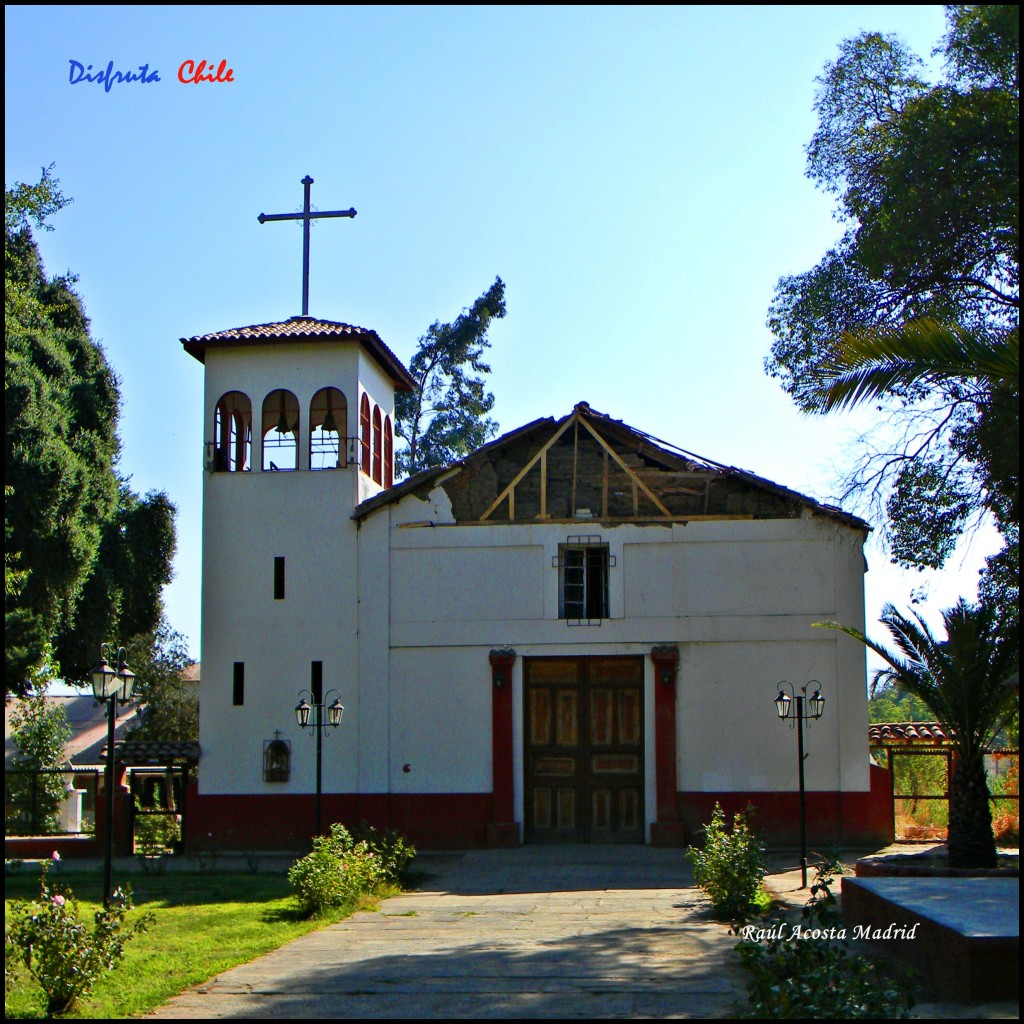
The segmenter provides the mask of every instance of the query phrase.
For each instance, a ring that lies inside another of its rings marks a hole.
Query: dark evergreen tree
[[[491,370],[481,359],[489,344],[487,333],[491,321],[505,316],[504,283],[497,277],[494,284],[452,323],[442,324],[435,322],[419,340],[417,351],[410,362],[409,371],[418,384],[414,393],[396,393],[396,433],[405,443],[395,458],[399,476],[408,476],[427,467],[445,465],[466,455],[494,436],[498,426],[488,415],[494,405],[494,396],[487,391],[485,377]]]
[[[11,571],[5,577],[5,673],[7,693],[28,693],[39,670],[54,657],[66,659],[66,676],[72,680],[84,680],[102,642],[153,629],[160,619],[160,588],[170,579],[174,508],[164,495],[134,496],[117,476],[119,383],[100,346],[89,335],[89,322],[71,276],[47,277],[28,223],[47,231],[47,219],[67,204],[48,168],[36,185],[17,184],[5,192],[5,488],[5,530]]]
[[[104,523],[93,570],[84,584],[72,614],[63,617],[54,641],[54,651],[63,678],[70,683],[88,683],[90,670],[97,663],[99,643],[106,637],[124,642],[141,634],[153,634],[162,614],[161,592],[172,578],[171,563],[175,549],[175,508],[164,493],[154,491],[140,498],[122,481],[115,513]],[[129,661],[134,671],[141,672],[135,662]]]

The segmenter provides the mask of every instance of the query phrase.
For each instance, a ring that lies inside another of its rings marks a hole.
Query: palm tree
[[[812,411],[823,414],[873,400],[908,386],[940,387],[950,382],[974,379],[985,382],[990,388],[1019,387],[1019,332],[1015,329],[993,337],[983,337],[957,325],[947,326],[928,318],[920,318],[897,328],[875,327],[844,333],[831,357],[811,375],[804,388],[807,405]]]
[[[863,642],[891,666],[878,672],[872,687],[890,682],[923,700],[952,739],[955,760],[950,789],[948,848],[951,867],[995,867],[996,849],[992,831],[989,798],[983,758],[999,731],[1007,724],[1018,704],[1016,674],[1018,658],[1018,637],[1007,638],[1000,630],[994,607],[969,604],[962,600],[953,608],[942,613],[947,639],[937,640],[918,614],[913,620],[899,613],[891,604],[884,607],[881,620],[894,639],[898,652],[891,652],[856,629],[833,622],[815,624],[839,630]]]

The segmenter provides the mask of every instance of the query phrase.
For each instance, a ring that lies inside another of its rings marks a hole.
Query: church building
[[[784,680],[793,696],[820,688],[825,712],[805,732],[808,825],[811,842],[867,842],[886,838],[892,814],[885,774],[869,765],[864,650],[811,623],[829,618],[863,627],[864,521],[752,474],[698,457],[589,407],[586,402],[513,430],[456,463],[394,483],[394,395],[415,386],[406,369],[373,330],[303,316],[183,339],[185,351],[205,365],[201,724],[198,795],[188,807],[188,833],[227,849],[300,849],[307,845],[320,809],[322,821],[397,827],[424,848],[563,842],[682,844],[696,840],[716,800],[730,813],[752,804],[768,839],[793,842],[799,826],[797,741],[772,704]],[[324,725],[320,739],[296,721],[303,701],[325,717],[345,707],[339,726]]]

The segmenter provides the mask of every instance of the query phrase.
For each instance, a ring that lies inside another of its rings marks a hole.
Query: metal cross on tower
[[[304,187],[304,205],[301,213],[267,215],[262,213],[257,217],[261,224],[268,221],[303,220],[303,271],[302,316],[308,316],[309,270],[309,239],[310,221],[314,219],[343,217],[354,218],[358,212],[353,208],[343,211],[321,211],[311,212],[310,203],[310,189],[313,179],[308,175],[301,180]]]

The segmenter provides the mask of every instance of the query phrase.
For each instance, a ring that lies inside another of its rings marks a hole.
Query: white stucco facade
[[[314,786],[313,742],[296,724],[293,708],[320,662],[324,691],[337,690],[346,709],[341,728],[324,739],[322,791],[399,825],[463,800],[452,816],[483,815],[506,778],[518,840],[527,815],[525,668],[533,659],[631,657],[643,662],[643,835],[664,815],[664,706],[651,649],[671,647],[679,653],[673,695],[672,799],[698,794],[790,794],[797,788],[794,733],[774,717],[777,683],[820,681],[827,713],[806,732],[808,790],[866,799],[870,790],[863,650],[811,625],[825,619],[863,625],[864,525],[813,504],[784,517],[694,515],[627,521],[587,513],[574,519],[493,522],[457,516],[442,472],[418,486],[387,491],[361,468],[358,451],[362,394],[393,424],[395,378],[360,345],[283,342],[205,350],[207,438],[213,438],[216,403],[230,391],[248,395],[256,412],[266,394],[285,387],[305,411],[316,392],[330,385],[345,394],[351,462],[344,468],[311,472],[300,420],[298,472],[262,472],[258,430],[253,430],[251,470],[204,473],[200,796],[223,817],[230,800],[267,798],[269,811],[253,813],[265,829],[289,814],[287,797],[309,796]],[[607,552],[606,606],[597,620],[572,621],[564,616],[560,552],[584,536]],[[288,781],[265,780],[262,750],[276,736],[291,745]],[[511,652],[510,693],[501,697],[491,652]]]

